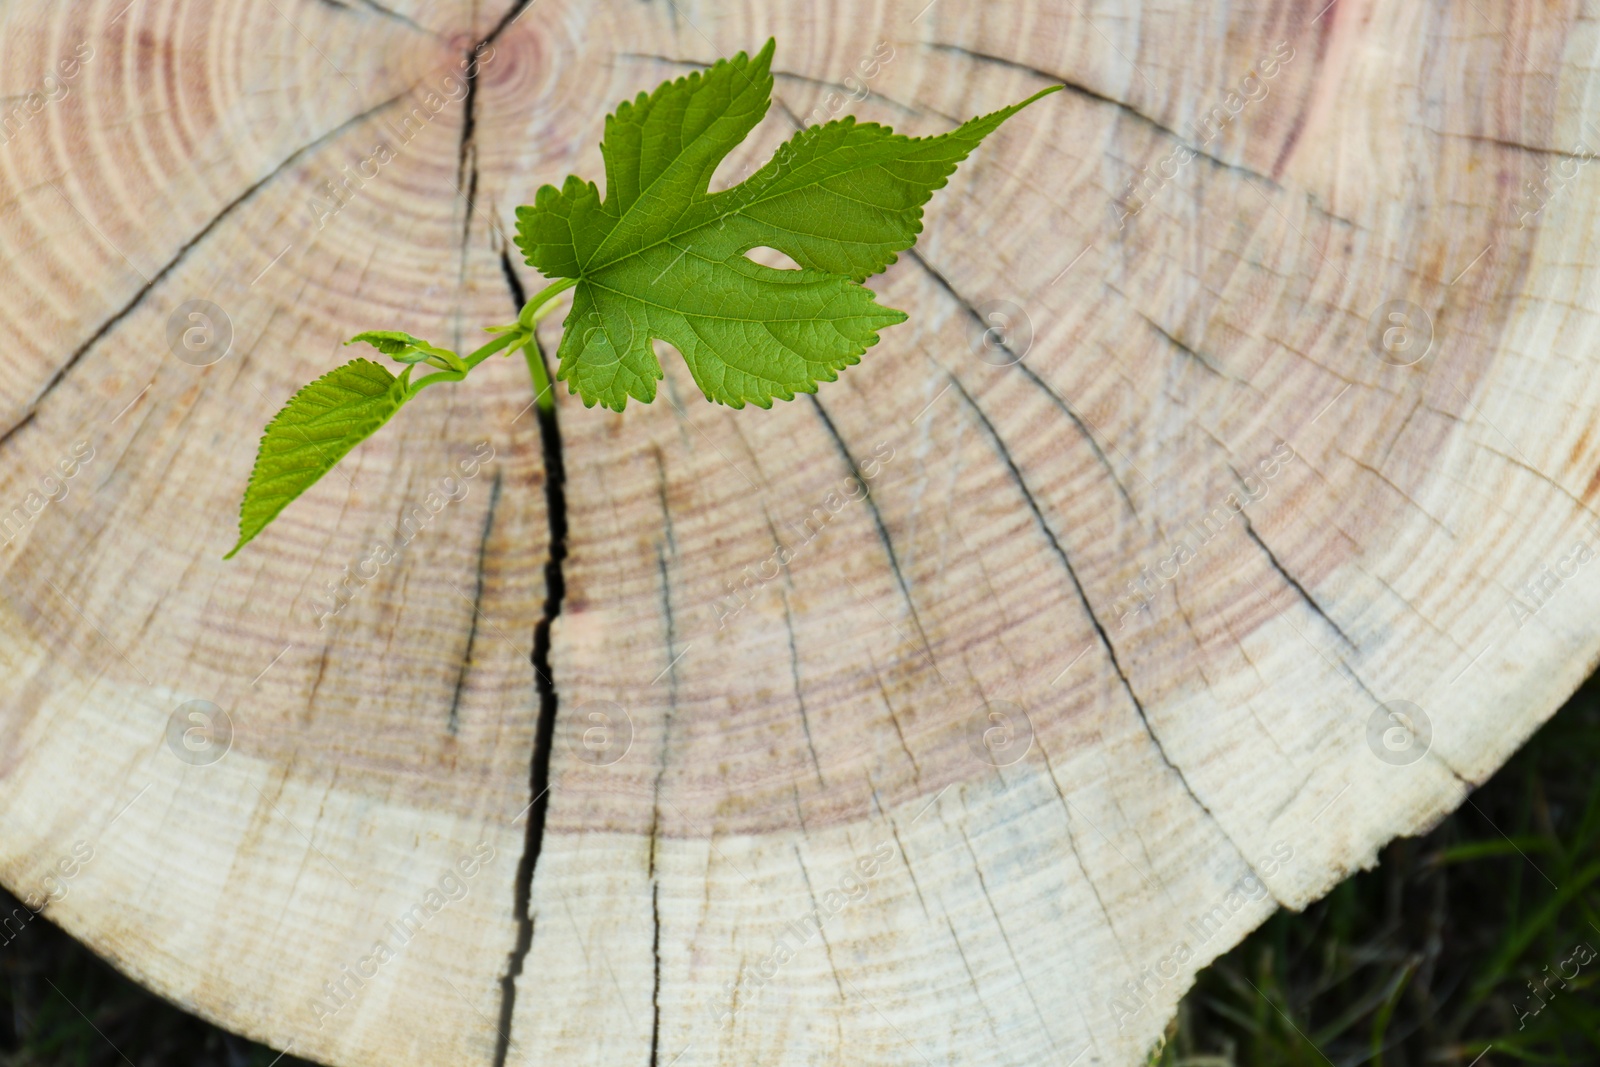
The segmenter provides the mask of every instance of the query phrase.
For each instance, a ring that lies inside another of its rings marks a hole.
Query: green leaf
[[[409,368],[398,379],[378,363],[358,358],[339,367],[299,390],[267,425],[241,506],[239,540],[225,558],[231,558],[288,505],[333,467],[348,452],[382,426],[408,398]]]
[[[876,343],[879,330],[906,320],[905,313],[881,305],[861,282],[895,261],[920,233],[923,206],[978,144],[1010,116],[1061,85],[934,137],[912,138],[849,118],[800,131],[757,173],[733,188],[712,195],[708,185],[717,166],[760,122],[771,103],[773,40],[752,59],[743,53],[619,105],[605,123],[606,194],[577,177],[538,190],[534,205],[519,208],[516,242],[530,265],[549,277],[577,279],[558,354],[558,377],[585,401],[622,411],[629,397],[649,403],[663,374],[652,343],[658,339],[677,348],[707,398],[738,408],[814,391]],[[744,253],[765,245],[790,255],[803,269],[779,270],[755,264]]]
[[[360,342],[368,343],[384,354],[404,364],[427,362],[444,369],[464,371],[468,368],[456,353],[401,331],[365,331],[345,342],[346,346]]]
[[[343,343],[347,345],[364,342],[378,349],[383,354],[392,356],[402,354],[409,348],[420,348],[427,343],[403,331],[366,331],[355,336]]]

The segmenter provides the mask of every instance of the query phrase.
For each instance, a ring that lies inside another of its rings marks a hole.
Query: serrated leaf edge
[[[243,533],[245,507],[262,465],[265,443],[273,428],[278,425],[295,402],[311,389],[347,368],[357,364],[366,364],[390,378],[390,389],[396,382],[402,385],[402,394],[399,402],[372,430],[363,441],[375,434],[400,410],[413,394],[409,385],[410,366],[398,377],[392,374],[382,365],[361,356],[332,369],[298,389],[281,407],[263,429],[256,456],[239,508],[240,538],[223,559],[231,559],[247,544],[267,528],[283,510],[303,493],[289,498],[262,523],[260,528],[248,536]],[[362,442],[357,442],[333,461],[335,465]]]

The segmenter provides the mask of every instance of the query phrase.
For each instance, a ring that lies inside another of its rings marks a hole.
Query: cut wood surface
[[[1462,2],[1137,5],[1046,0],[832,3],[546,0],[524,5],[288,0],[16,0],[0,32],[0,316],[6,341],[0,392],[0,882],[132,977],[223,1026],[326,1064],[1138,1064],[1195,974],[1282,904],[1297,909],[1462,802],[1573,690],[1594,663],[1600,393],[1594,99],[1600,24],[1584,6]],[[542,283],[505,241],[515,207],[570,173],[602,181],[602,118],[619,101],[766,40],[777,37],[775,106],[714,181],[731,185],[801,126],[847,113],[923,135],[1066,82],[995,133],[932,201],[918,246],[870,284],[911,317],[815,397],[739,412],[706,403],[672,352],[657,403],[611,414],[566,396],[541,420],[521,361],[494,359],[462,386],[429,390],[230,562],[238,505],[262,426],[299,386],[348,357],[344,337],[390,327],[465,348]]]

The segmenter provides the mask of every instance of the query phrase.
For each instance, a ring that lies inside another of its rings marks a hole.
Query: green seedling
[[[714,170],[762,120],[771,105],[773,40],[755,56],[740,54],[620,104],[606,120],[602,145],[607,191],[574,176],[538,191],[533,205],[517,208],[516,246],[550,284],[529,299],[515,322],[486,328],[494,339],[465,356],[399,331],[369,331],[353,337],[405,367],[398,377],[372,360],[353,359],[299,390],[267,426],[243,500],[235,554],[296,498],[424,388],[461,380],[491,355],[524,351],[540,407],[549,409],[552,389],[533,337],[536,325],[571,290],[554,376],[589,407],[599,404],[620,412],[631,398],[648,404],[664,374],[652,342],[661,340],[677,350],[706,398],[736,408],[813,393],[877,342],[881,330],[907,320],[906,313],[880,304],[863,282],[896,261],[921,232],[923,206],[982,140],[1018,111],[1061,85],[932,137],[913,138],[849,117],[801,130],[744,182],[715,194],[708,189]],[[778,269],[756,263],[745,254],[757,247],[775,248],[800,269]],[[433,371],[414,379],[419,364]]]

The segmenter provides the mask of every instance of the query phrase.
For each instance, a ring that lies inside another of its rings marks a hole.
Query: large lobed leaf
[[[518,208],[517,243],[531,265],[549,277],[578,279],[558,353],[558,374],[585,402],[622,410],[629,397],[649,403],[663,374],[652,344],[658,338],[679,350],[706,397],[738,408],[814,391],[877,342],[879,330],[905,320],[905,313],[878,304],[862,281],[893,263],[921,232],[922,207],[976,145],[1010,116],[1060,85],[935,137],[912,138],[848,118],[802,131],[780,148],[771,161],[740,185],[712,195],[708,188],[714,170],[763,118],[771,102],[773,40],[753,58],[743,53],[623,103],[605,122],[606,195],[577,177],[538,190],[534,205]],[[755,264],[744,253],[764,245],[788,254],[803,269],[781,270]]]
[[[382,426],[406,400],[409,370],[398,379],[378,363],[356,358],[300,389],[267,425],[241,506],[239,540],[225,558],[230,558],[263,529],[281,510],[330,470],[348,452]]]

